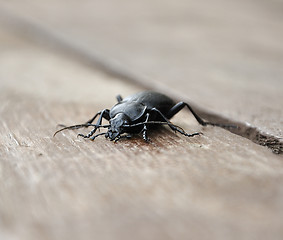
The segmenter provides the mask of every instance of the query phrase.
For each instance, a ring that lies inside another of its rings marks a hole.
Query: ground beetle
[[[199,123],[204,126],[209,125],[224,127],[234,127],[228,125],[212,123],[205,121],[196,114],[189,104],[182,102],[175,103],[172,99],[165,95],[154,91],[146,91],[134,94],[123,99],[119,94],[117,98],[118,103],[114,105],[111,109],[105,109],[95,114],[93,118],[83,124],[65,127],[55,132],[54,136],[59,132],[68,129],[76,129],[84,127],[95,127],[87,135],[79,134],[77,135],[79,136],[93,140],[98,136],[103,135],[111,140],[116,142],[122,138],[129,138],[134,134],[142,133],[144,141],[149,141],[147,134],[149,126],[150,127],[158,125],[168,125],[173,131],[178,132],[188,137],[196,136],[202,134],[199,132],[188,134],[182,128],[174,124],[169,121],[172,117],[185,107],[189,109]],[[96,134],[94,133],[100,128],[108,128],[108,131]],[[102,120],[104,118],[110,122],[106,125],[102,125]],[[98,121],[94,125],[93,122],[99,115]]]

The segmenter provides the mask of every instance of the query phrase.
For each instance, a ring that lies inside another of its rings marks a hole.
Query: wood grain
[[[92,142],[77,138],[77,133],[88,130],[62,132],[54,138],[52,136],[58,123],[73,124],[85,122],[97,111],[113,105],[117,94],[127,95],[144,89],[135,85],[84,64],[56,49],[52,51],[41,43],[37,44],[13,29],[6,28],[6,23],[0,27],[0,206],[0,239],[8,240],[67,239],[99,239],[103,240],[152,239],[218,239],[282,239],[283,233],[283,155],[274,155],[271,151],[248,140],[217,127],[200,127],[188,112],[183,111],[171,120],[189,132],[202,131],[202,136],[187,138],[174,133],[165,127],[150,133],[151,142],[146,144],[139,135],[130,140],[122,140],[116,143],[111,142],[102,137]],[[229,114],[233,97],[228,96],[226,104],[214,106],[219,114]],[[204,91],[210,99],[201,101],[204,105],[223,101],[222,95],[215,97],[213,91],[207,94],[208,89]],[[182,97],[182,89],[173,88],[171,84],[164,82],[168,90],[179,91]],[[279,105],[274,104],[269,113],[275,119],[275,111]],[[259,85],[257,89],[263,92],[266,85]],[[184,90],[191,85],[188,81],[184,86]],[[243,116],[248,118],[252,115],[243,112]],[[47,7],[58,6],[54,2]],[[267,129],[274,123],[267,123]],[[162,74],[169,71],[168,67]]]
[[[275,153],[283,153],[282,128],[282,97],[281,90],[283,86],[282,75],[283,50],[282,45],[283,37],[281,29],[282,15],[278,9],[282,9],[282,3],[277,1],[227,1],[221,0],[183,1],[163,3],[159,1],[143,1],[139,4],[128,1],[90,1],[66,3],[55,1],[46,5],[35,1],[29,0],[29,4],[18,1],[0,3],[0,18],[10,27],[33,41],[55,49],[65,55],[95,67],[113,76],[139,83],[140,86],[161,91],[177,99],[194,103],[195,108],[210,120],[214,119],[224,122],[230,121],[241,126],[241,129],[233,132],[257,143],[269,147]]]
[[[82,53],[88,59],[116,74],[131,78],[148,87],[160,90],[180,99],[195,103],[207,110],[237,121],[248,124],[267,136],[272,135],[282,142],[283,94],[282,66],[283,62],[282,5],[282,1],[231,0],[195,1],[181,0],[170,2],[148,0],[139,2],[125,1],[92,1],[86,0],[82,2],[72,1],[53,1],[45,3],[29,0],[29,5],[21,1],[6,1],[1,3],[2,12],[13,17],[13,25],[24,26],[24,33],[44,43],[64,46],[68,46],[68,51],[75,53],[81,57]]]

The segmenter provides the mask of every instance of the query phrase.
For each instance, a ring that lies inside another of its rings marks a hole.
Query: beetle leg
[[[88,121],[87,122],[86,124],[90,124],[94,121],[97,116],[99,116],[99,118],[96,124],[97,125],[101,125],[103,117],[104,118],[107,120],[111,119],[110,118],[109,113],[109,109],[105,109],[95,114],[95,116]],[[94,129],[91,131],[86,135],[82,134],[78,134],[77,136],[80,136],[84,138],[89,138],[95,133],[98,128],[99,130],[99,126],[94,126]]]
[[[123,102],[123,99],[121,95],[120,94],[116,96],[116,98],[119,104],[122,100]]]
[[[110,118],[109,113],[109,109],[105,109],[99,112],[91,119],[86,123],[92,123],[98,115],[100,115],[98,120],[96,124],[97,125],[101,125],[102,121],[103,117],[104,118],[109,121]],[[92,136],[99,127],[94,127],[94,129],[92,135],[89,136]]]
[[[167,116],[169,119],[171,118],[180,111],[186,106],[191,112],[198,122],[200,124],[204,126],[209,125],[213,125],[213,124],[209,122],[205,122],[201,117],[197,115],[190,105],[184,102],[180,102],[178,103],[171,108],[168,113]]]
[[[110,118],[109,113],[109,109],[105,109],[95,114],[94,117],[87,121],[86,123],[92,123],[97,117],[98,116],[100,115],[100,117],[98,121],[97,122],[97,123],[100,122],[99,126],[100,124],[101,126],[102,118],[102,117],[106,119],[107,120],[111,119]]]
[[[128,135],[121,135],[117,136],[115,140],[114,141],[115,143],[121,139],[124,138],[128,138],[126,139],[132,138],[132,135],[130,134],[126,134]]]
[[[106,135],[105,131],[104,133],[100,133],[95,135],[91,137],[90,136],[90,140],[92,140],[92,141],[98,136],[102,135]]]
[[[69,126],[67,127],[63,125],[61,125],[63,128],[55,132],[53,136],[54,136],[58,133],[64,130],[69,129],[77,129],[85,127],[86,128],[91,126],[95,127],[94,128],[88,135],[78,134],[78,136],[83,136],[81,137],[87,138],[91,137],[95,132],[95,131],[101,127],[109,127],[109,125],[101,125],[102,121],[102,118],[104,118],[109,121],[110,119],[109,113],[110,111],[109,109],[105,109],[97,113],[89,120],[86,123],[77,125]],[[99,120],[98,118],[97,124],[92,124],[92,122],[100,115]]]
[[[122,137],[123,136],[119,135],[114,139],[112,139],[110,140],[115,142],[113,143],[115,143],[121,139]]]
[[[169,119],[164,115],[163,115],[161,111],[156,108],[152,108],[151,111],[154,111],[158,113],[168,125],[172,130],[176,131],[177,127],[169,121]]]
[[[94,117],[93,117],[89,120],[85,123],[91,123],[96,119],[98,115],[100,115],[102,111],[99,112],[94,115]]]
[[[96,129],[94,129],[87,135],[79,134],[76,136],[80,136],[84,138],[89,138],[90,140],[94,140],[97,136],[104,135],[106,135],[106,132],[97,134],[93,136],[91,135],[93,135],[95,131],[94,130]]]
[[[87,135],[81,134],[76,135],[84,138],[89,138],[95,133],[96,129],[95,127],[92,131],[90,131]]]
[[[181,127],[175,125],[168,120],[168,118],[167,118],[160,112],[161,111],[155,108],[152,108],[152,111],[154,111],[158,113],[164,120],[172,130],[176,132],[176,131],[188,137],[191,137],[202,134],[201,132],[198,132],[191,134],[186,133]]]
[[[150,114],[148,113],[147,112],[146,117],[143,128],[142,133],[143,131],[143,138],[147,143],[149,140],[149,139],[147,135],[147,123],[149,119]]]
[[[96,124],[97,125],[101,125],[102,121],[103,117],[104,118],[109,121],[110,120],[109,111],[110,113],[109,109],[105,109],[101,111],[100,116]]]
[[[209,125],[221,127],[228,128],[237,128],[237,126],[233,125],[222,124],[214,123],[206,121],[205,121],[194,111],[190,105],[184,102],[179,102],[170,109],[167,115],[168,120],[169,119],[171,118],[180,111],[186,106],[190,111],[196,119],[200,125],[201,124],[203,126]]]

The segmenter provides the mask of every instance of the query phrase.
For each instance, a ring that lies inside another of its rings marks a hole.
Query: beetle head
[[[110,124],[110,126],[108,129],[108,133],[107,131],[106,137],[108,137],[111,139],[109,140],[114,140],[118,138],[119,138],[120,135],[125,132],[124,130],[124,126],[130,124],[130,120],[128,116],[126,114],[122,113],[119,113],[115,115],[115,117],[109,120]]]

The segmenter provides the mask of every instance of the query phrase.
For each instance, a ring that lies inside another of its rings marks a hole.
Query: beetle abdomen
[[[135,102],[140,103],[146,106],[149,110],[153,108],[157,108],[159,110],[165,115],[175,104],[175,102],[170,98],[163,94],[157,92],[151,91],[145,91],[126,97],[123,101]]]

